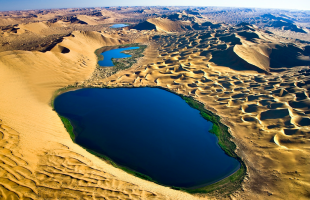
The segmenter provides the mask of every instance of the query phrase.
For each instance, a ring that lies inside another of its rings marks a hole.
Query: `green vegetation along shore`
[[[138,58],[143,57],[143,53],[147,46],[139,44],[135,43],[137,44],[129,44],[114,46],[110,46],[102,47],[96,50],[95,53],[97,57],[98,62],[99,61],[104,59],[101,53],[105,51],[119,48],[130,47],[139,47],[139,49],[138,49],[129,50],[121,52],[127,54],[132,56],[130,57],[126,58],[114,59],[113,57],[112,61],[114,65],[115,66],[109,67],[102,67],[97,64],[97,66],[94,72],[92,78],[91,76],[90,81],[98,79],[100,79],[108,77],[114,74],[119,71],[130,68],[133,64],[137,62]]]
[[[241,187],[241,184],[246,174],[246,167],[244,163],[240,157],[235,153],[236,146],[231,140],[232,137],[228,131],[228,127],[220,122],[220,117],[214,114],[210,111],[204,108],[203,104],[195,100],[191,97],[181,96],[192,108],[199,110],[202,117],[207,120],[213,123],[212,129],[209,131],[217,136],[219,146],[224,150],[226,154],[236,159],[240,162],[240,168],[235,173],[230,176],[223,179],[222,180],[210,185],[195,189],[186,189],[184,190],[190,193],[207,193],[212,192],[216,190],[218,194],[219,193],[226,195],[230,194],[236,190]]]

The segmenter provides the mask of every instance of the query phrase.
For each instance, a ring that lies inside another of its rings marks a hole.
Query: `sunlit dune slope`
[[[168,19],[154,18],[150,18],[152,19],[148,19],[147,21],[155,25],[157,30],[161,31],[170,32],[175,32],[184,30],[184,28],[182,28],[182,24],[180,22],[176,21],[172,21]]]
[[[174,32],[183,31],[187,30],[184,24],[180,21],[173,21],[169,19],[163,18],[151,18],[146,21],[138,24],[133,27],[134,29],[141,30],[156,30],[162,32]]]

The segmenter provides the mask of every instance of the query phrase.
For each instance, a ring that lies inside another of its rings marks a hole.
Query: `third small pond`
[[[124,24],[115,24],[109,27],[112,28],[120,28],[125,27],[130,25]]]
[[[131,55],[123,53],[121,52],[135,49],[139,49],[141,47],[126,47],[124,48],[113,49],[111,50],[105,51],[102,53],[100,54],[103,56],[103,60],[99,61],[98,64],[103,67],[110,67],[114,66],[113,61],[112,63],[112,58],[124,58],[131,57]]]
[[[112,159],[115,163],[146,175],[158,182],[165,185],[188,188],[198,187],[216,182],[232,174],[240,168],[240,164],[236,159],[229,156],[219,147],[217,137],[208,131],[212,128],[212,123],[204,119],[197,110],[189,106],[180,96],[158,88],[115,88],[111,89],[97,88],[86,88],[64,93],[57,97],[54,102],[55,109],[58,114],[69,119],[74,129],[76,143]]]

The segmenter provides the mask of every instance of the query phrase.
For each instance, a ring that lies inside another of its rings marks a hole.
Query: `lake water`
[[[109,27],[111,28],[120,28],[128,26],[127,24],[115,24],[111,26]]]
[[[113,61],[112,63],[112,58],[124,58],[131,57],[131,55],[125,54],[120,52],[122,52],[128,50],[138,49],[141,47],[129,47],[125,48],[122,48],[114,49],[101,53],[102,56],[103,54],[104,59],[98,62],[99,65],[103,67],[109,67],[114,66]]]
[[[167,91],[156,88],[116,88],[112,89],[88,88],[64,93],[57,97],[54,102],[55,110],[61,115],[69,119],[73,125],[77,144],[107,156],[118,164],[129,168],[149,176],[160,183],[171,186],[190,188],[213,183],[230,175],[239,169],[240,165],[237,160],[226,155],[218,145],[216,136],[208,132],[212,128],[212,124],[201,117],[198,110],[193,109],[180,97]]]

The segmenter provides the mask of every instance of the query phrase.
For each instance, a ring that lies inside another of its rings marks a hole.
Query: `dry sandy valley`
[[[299,12],[277,10],[185,7],[108,7],[110,8],[61,9],[0,12],[0,180],[0,199],[262,199],[310,199],[310,101],[309,97],[310,77],[310,12]],[[191,193],[174,189],[141,179],[126,172],[93,155],[72,141],[58,114],[54,111],[51,103],[61,88],[102,87],[147,87],[161,87],[177,94],[191,97],[204,104],[205,108],[221,118],[221,122],[227,126],[236,146],[235,154],[245,163],[246,171],[239,184],[231,183],[218,186],[209,193]],[[97,66],[98,58],[94,51],[101,48],[133,43],[147,45],[142,57],[129,68],[117,72]],[[129,23],[128,27],[113,29],[108,27],[117,23]],[[232,190],[229,184],[235,185]]]

